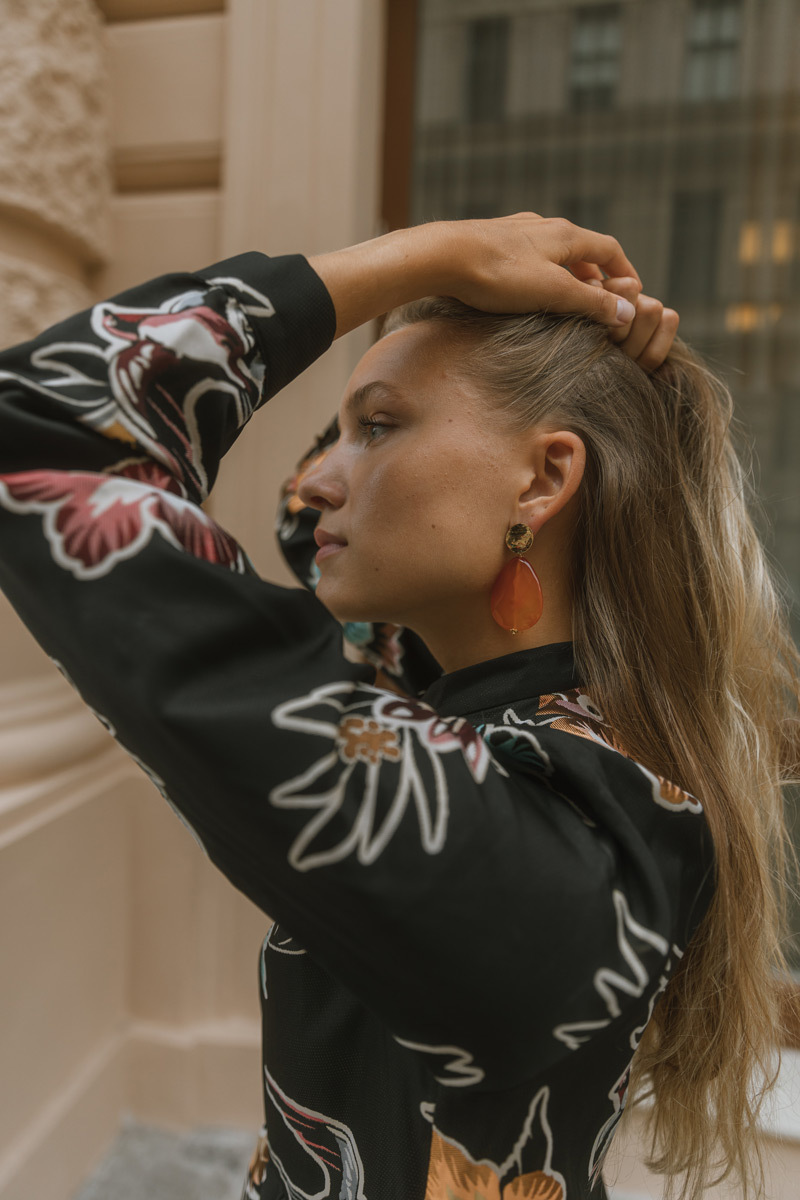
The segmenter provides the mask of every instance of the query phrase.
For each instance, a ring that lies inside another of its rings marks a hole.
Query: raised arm
[[[562,219],[522,213],[502,218],[432,223],[396,231],[346,249],[310,258],[310,263],[328,288],[336,310],[336,338],[396,306],[430,294],[449,295],[483,311],[512,312],[547,310],[559,313],[581,313],[614,327],[624,326],[634,319],[634,306],[628,299],[588,285],[590,280],[604,277],[633,279],[641,291],[638,274],[615,238],[586,230]]]

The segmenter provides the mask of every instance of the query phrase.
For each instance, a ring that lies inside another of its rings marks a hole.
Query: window
[[[609,203],[607,196],[587,195],[573,195],[562,198],[559,207],[558,215],[562,216],[583,228],[605,233],[609,233],[608,222]]]
[[[493,17],[469,21],[467,28],[466,109],[468,122],[501,121],[505,115],[510,33],[510,20],[506,17]]]
[[[667,302],[674,305],[698,303],[709,303],[715,299],[722,203],[720,191],[689,193],[677,192],[673,200],[670,261],[671,265]]]
[[[620,29],[620,10],[617,4],[578,9],[575,13],[572,33],[571,56],[569,71],[569,107],[574,111],[609,109],[614,106],[619,75]]]
[[[739,48],[741,37],[741,0],[693,0],[689,18],[684,85],[684,93],[687,99],[695,101],[728,99],[736,94],[739,71]]]

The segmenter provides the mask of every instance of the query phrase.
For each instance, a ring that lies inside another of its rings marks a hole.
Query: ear
[[[576,493],[583,477],[586,461],[585,445],[578,435],[570,431],[560,430],[540,433],[531,440],[528,461],[532,476],[530,484],[519,497],[519,519],[529,525],[535,534],[543,525],[560,511]]]

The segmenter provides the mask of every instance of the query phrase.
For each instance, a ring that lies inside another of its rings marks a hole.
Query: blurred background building
[[[315,254],[412,222],[535,210],[616,234],[639,269],[647,290],[682,312],[681,332],[728,376],[765,509],[757,518],[793,601],[800,596],[800,111],[800,0],[184,0],[0,0],[0,345],[14,342],[104,295],[167,270],[196,268],[245,249]],[[256,1129],[261,1121],[257,957],[269,921],[220,878],[164,803],[82,707],[0,597],[0,1200],[68,1199],[113,1140],[123,1113],[174,1130],[214,1124]],[[290,583],[274,545],[272,517],[278,485],[338,404],[343,384],[373,333],[364,328],[341,340],[256,420],[228,457],[209,507],[245,545],[265,577]],[[766,1116],[774,1168],[771,1199],[797,1197],[800,1174],[800,1054],[788,1050],[779,1094]],[[638,1163],[635,1126],[621,1150],[619,1200],[661,1194]]]

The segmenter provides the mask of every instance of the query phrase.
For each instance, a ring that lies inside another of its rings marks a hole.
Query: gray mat
[[[173,1133],[127,1120],[107,1156],[75,1195],[74,1200],[155,1200],[240,1200],[245,1172],[259,1132],[204,1127],[187,1133]]]

